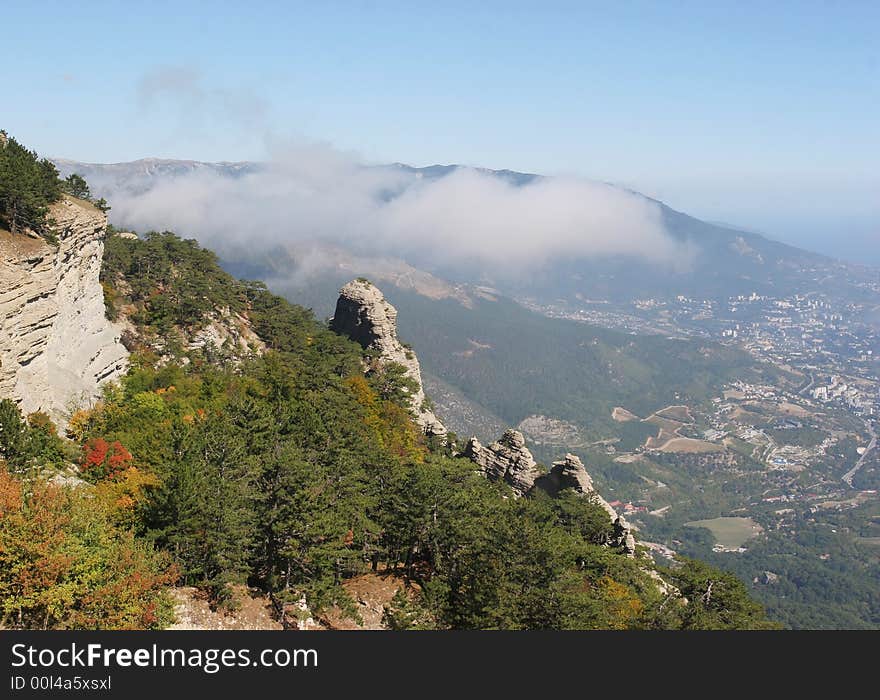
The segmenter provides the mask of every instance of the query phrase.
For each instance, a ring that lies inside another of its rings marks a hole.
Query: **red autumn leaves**
[[[84,446],[81,464],[82,469],[95,479],[113,478],[131,467],[133,458],[131,454],[118,440],[111,443],[101,438],[90,439]]]

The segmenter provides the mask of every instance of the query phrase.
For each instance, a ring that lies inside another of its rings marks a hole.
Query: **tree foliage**
[[[0,467],[0,627],[88,629],[128,629],[161,628],[171,620],[171,611],[165,589],[177,576],[167,557],[157,554],[149,544],[114,526],[102,502],[83,490],[60,487],[40,480],[22,481]]]
[[[91,195],[89,186],[85,179],[77,173],[73,173],[63,180],[62,187],[63,191],[75,197],[88,200]]]
[[[61,466],[71,458],[75,450],[74,446],[62,440],[58,435],[54,423],[43,413],[34,413],[25,418],[16,404],[11,399],[1,399],[0,404],[0,459],[4,460],[9,467],[20,470],[33,464]]]
[[[0,143],[0,220],[13,234],[28,229],[44,234],[49,232],[49,223],[46,218],[49,205],[58,200],[61,194],[61,185],[56,168],[48,159],[39,158],[36,152],[27,149],[12,137],[7,137],[4,133]]]
[[[681,608],[682,627],[686,629],[776,629],[779,625],[767,621],[763,608],[749,597],[744,585],[734,574],[720,571],[703,562],[691,559],[683,559],[679,565],[670,571],[671,578],[689,603]]]
[[[174,326],[190,327],[199,325],[209,313],[222,309],[239,312],[245,309],[244,289],[218,267],[216,257],[212,252],[198,246],[194,240],[184,240],[168,232],[149,232],[142,241],[113,236],[106,239],[104,261],[101,273],[101,281],[115,290],[118,303],[133,304],[135,309],[131,319],[137,324],[149,327],[160,334],[166,334]],[[120,294],[119,283],[124,280],[126,294]]]

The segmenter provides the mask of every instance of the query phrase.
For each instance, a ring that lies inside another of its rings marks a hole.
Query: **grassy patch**
[[[741,546],[748,540],[761,532],[763,528],[750,518],[736,517],[721,517],[712,519],[702,520],[685,523],[687,527],[700,527],[708,529],[712,534],[717,543],[729,548],[737,548]]]

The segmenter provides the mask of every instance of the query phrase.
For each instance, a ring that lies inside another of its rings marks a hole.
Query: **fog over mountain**
[[[63,176],[76,171],[87,178],[95,194],[106,197],[112,205],[111,222],[141,232],[170,229],[216,250],[235,274],[264,279],[298,298],[318,281],[335,283],[344,276],[363,275],[411,288],[459,283],[488,285],[516,298],[577,308],[586,298],[625,302],[640,298],[688,296],[719,299],[752,292],[782,296],[819,289],[840,298],[861,298],[866,293],[861,281],[877,273],[797,248],[750,231],[699,220],[638,193],[607,183],[454,165],[417,168],[401,164],[367,165],[352,155],[322,144],[273,147],[274,158],[266,162],[217,162],[152,159],[113,164],[92,164],[55,159]]]
[[[348,155],[327,147],[315,145],[280,149],[272,160],[263,164],[205,164],[188,161],[144,161],[123,165],[97,166],[58,161],[61,172],[83,171],[95,191],[111,200],[114,224],[139,230],[171,229],[196,238],[226,255],[243,245],[249,250],[316,241],[379,253],[431,260],[440,265],[465,261],[520,268],[571,256],[626,255],[676,267],[687,266],[691,252],[667,233],[659,206],[646,198],[610,185],[574,178],[520,177],[519,181],[474,168],[454,168],[442,177],[403,166],[367,166]]]

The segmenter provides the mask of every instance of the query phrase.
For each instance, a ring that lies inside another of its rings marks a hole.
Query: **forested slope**
[[[12,397],[0,397],[0,626],[31,628],[162,628],[173,620],[168,586],[195,585],[218,607],[236,605],[233,592],[245,584],[272,597],[282,607],[303,605],[318,619],[330,608],[358,615],[343,582],[368,571],[389,572],[400,581],[401,594],[385,612],[389,628],[764,628],[772,625],[735,578],[696,562],[685,562],[663,574],[675,588],[659,585],[652,563],[607,546],[612,525],[602,508],[571,491],[517,499],[507,486],[484,479],[451,441],[428,441],[415,424],[394,367],[367,367],[361,347],[331,331],[308,311],[267,292],[263,284],[239,282],[221,270],[213,254],[170,233],[149,233],[141,239],[111,233],[106,240],[102,277],[108,316],[126,325],[131,370],[117,383],[107,384],[102,399],[71,412],[63,436],[43,413],[22,416]]]

